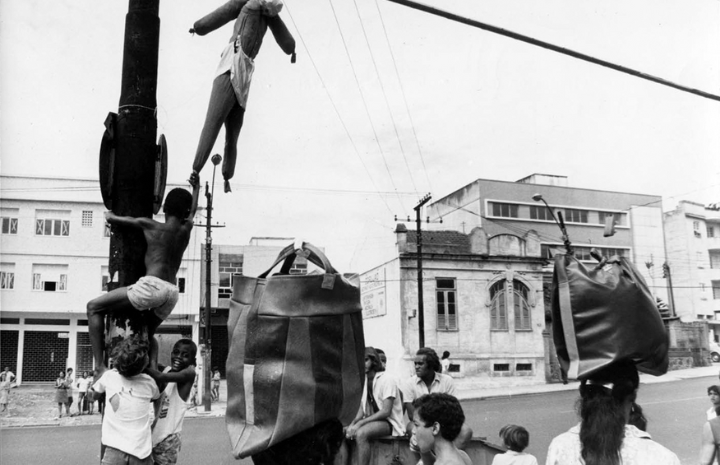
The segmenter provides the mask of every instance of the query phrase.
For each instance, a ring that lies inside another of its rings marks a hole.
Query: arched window
[[[523,283],[518,280],[513,280],[513,300],[515,323],[515,330],[531,330],[530,307],[528,301],[529,289]]]
[[[491,310],[490,308],[491,318],[491,330],[508,330],[506,296],[505,288],[506,280],[500,280],[492,285],[490,288]]]
[[[514,330],[519,331],[532,331],[531,314],[529,301],[530,291],[528,287],[520,281],[516,279],[509,281],[503,279],[492,284],[489,290],[490,294],[490,304],[491,330],[506,331],[509,329],[508,324],[508,309],[512,308],[514,317]]]

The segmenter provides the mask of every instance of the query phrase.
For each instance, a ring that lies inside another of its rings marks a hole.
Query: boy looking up
[[[181,436],[182,426],[187,407],[186,403],[190,394],[195,378],[195,370],[197,347],[193,341],[188,339],[181,339],[175,343],[171,353],[171,367],[160,367],[161,371],[152,366],[145,371],[160,385],[162,392],[158,416],[152,430],[152,457],[155,464],[164,465],[176,464],[181,447]]]
[[[142,277],[133,285],[126,287],[120,287],[90,301],[87,305],[89,333],[98,378],[107,370],[104,360],[104,318],[107,313],[119,310],[136,310],[142,312],[148,329],[148,339],[152,338],[156,329],[169,315],[177,302],[179,292],[176,283],[176,277],[184,252],[188,245],[193,225],[192,221],[197,209],[199,190],[199,176],[195,175],[191,176],[190,183],[193,187],[192,195],[184,189],[178,188],[171,190],[164,202],[165,223],[161,223],[148,218],[136,218],[116,215],[111,212],[106,212],[106,219],[109,224],[137,228],[143,231],[147,246],[145,257],[146,276]],[[153,359],[157,354],[151,354]]]
[[[453,442],[457,437],[465,420],[463,411],[457,399],[451,395],[440,393],[435,393],[422,396],[413,401],[414,413],[413,422],[414,426],[412,434],[422,454],[435,453],[435,465],[472,465],[470,458],[465,452],[457,448]]]
[[[151,465],[153,461],[151,454],[151,426],[150,403],[161,396],[154,379],[142,372],[149,364],[148,343],[136,335],[120,342],[113,351],[112,356],[114,366],[112,370],[106,370],[91,388],[97,393],[106,393],[107,405],[103,416],[101,441],[105,448],[101,463],[107,465],[133,464],[138,465]]]

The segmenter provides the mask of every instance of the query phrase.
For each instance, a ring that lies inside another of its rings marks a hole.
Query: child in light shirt
[[[536,459],[533,455],[522,452],[529,445],[529,433],[524,427],[515,425],[507,425],[500,429],[499,435],[508,451],[503,454],[496,455],[491,465],[539,465]]]
[[[155,382],[149,375],[142,373],[149,363],[149,344],[136,335],[119,343],[112,353],[115,368],[105,371],[92,387],[96,393],[106,393],[106,408],[104,412],[101,441],[104,447],[101,465],[124,465],[129,463],[136,465],[153,465],[152,455],[150,403],[160,397],[160,393]]]
[[[160,406],[152,432],[152,457],[156,465],[176,465],[181,446],[181,434],[184,417],[187,410],[187,401],[190,395],[195,379],[195,370],[197,347],[191,339],[181,339],[175,343],[171,355],[171,366],[155,369],[155,362],[145,371],[161,386],[162,392]]]

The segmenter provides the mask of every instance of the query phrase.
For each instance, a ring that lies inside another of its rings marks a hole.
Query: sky
[[[709,204],[720,200],[720,103],[382,0],[288,0],[280,15],[297,42],[297,62],[293,65],[268,33],[258,55],[238,150],[238,161],[231,194],[224,194],[218,168],[213,219],[227,227],[213,231],[215,244],[247,244],[251,237],[297,237],[323,247],[338,271],[364,271],[393,258],[395,217],[406,218],[426,193],[437,200],[478,178],[515,181],[533,173],[565,175],[573,187],[662,195],[666,211],[683,199]],[[98,152],[107,112],[117,112],[120,94],[124,25],[128,2],[115,0],[3,0],[0,4],[0,174],[97,178]],[[548,1],[518,0],[425,0],[436,7],[718,95],[720,91],[720,3],[716,0]],[[232,23],[203,37],[188,33],[190,26],[223,2],[162,0],[157,100],[158,135],[165,134],[169,149],[168,183],[184,183],[189,176],[219,57],[232,32]],[[202,182],[213,179],[210,162],[201,173]],[[213,153],[223,153],[223,131]]]

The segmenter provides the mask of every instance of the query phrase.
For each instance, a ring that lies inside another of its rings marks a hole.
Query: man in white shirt
[[[371,457],[371,451],[370,440],[388,435],[397,436],[404,436],[402,405],[400,398],[400,393],[395,379],[385,374],[379,356],[373,347],[367,347],[365,351],[365,363],[366,381],[361,406],[356,417],[346,429],[345,435],[347,440],[354,441],[357,448],[358,458],[358,465],[368,465]],[[349,461],[351,454],[346,454]],[[348,447],[344,442],[343,447]]]
[[[414,400],[424,395],[432,393],[443,393],[455,396],[455,389],[453,377],[441,373],[442,367],[438,356],[434,349],[425,347],[418,350],[414,361],[416,374],[406,380],[402,387],[403,403],[410,421],[407,427],[408,433],[412,433],[414,408],[412,404]],[[460,433],[453,442],[458,449],[463,449],[471,439],[473,432],[467,423],[463,423]],[[422,454],[423,465],[431,465],[435,462],[432,454]],[[420,457],[419,451],[411,438],[410,448]]]

